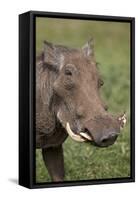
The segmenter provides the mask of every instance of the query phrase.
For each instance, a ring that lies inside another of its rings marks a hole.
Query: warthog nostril
[[[114,143],[118,135],[115,133],[113,133],[107,136],[102,137],[100,143],[100,145],[105,146],[103,145],[107,146],[110,145]]]
[[[103,143],[104,143],[108,142],[108,138],[105,138],[100,141]]]

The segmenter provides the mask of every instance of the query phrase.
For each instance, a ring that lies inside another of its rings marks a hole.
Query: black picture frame
[[[50,187],[69,186],[88,185],[99,184],[116,183],[135,182],[135,18],[131,17],[112,16],[94,15],[80,14],[66,13],[44,12],[34,11],[30,11],[19,15],[19,184],[28,188],[41,188]],[[44,183],[36,183],[35,178],[35,143],[35,66],[35,58],[36,54],[35,49],[35,21],[36,17],[64,18],[65,19],[78,19],[89,20],[106,21],[129,22],[131,26],[131,37],[130,41],[131,51],[131,71],[130,75],[131,87],[131,145],[131,176],[127,178],[101,179],[99,180],[70,181],[56,183],[52,182]]]

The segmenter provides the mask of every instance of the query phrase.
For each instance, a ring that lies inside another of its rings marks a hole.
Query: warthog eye
[[[77,73],[77,70],[74,64],[67,64],[64,69],[64,74],[67,76],[72,76]]]
[[[98,82],[98,87],[100,87],[104,85],[104,81],[101,79],[99,79]]]
[[[72,76],[72,71],[69,69],[65,69],[65,75]]]

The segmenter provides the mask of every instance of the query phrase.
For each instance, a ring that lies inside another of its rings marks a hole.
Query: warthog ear
[[[90,57],[88,56],[93,56],[94,54],[94,42],[92,37],[83,47],[82,49],[84,54],[84,55]]]
[[[52,67],[56,66],[54,67],[60,66],[61,62],[61,55],[62,57],[61,53],[56,46],[51,43],[50,43],[46,41],[44,41],[44,63],[51,65]]]

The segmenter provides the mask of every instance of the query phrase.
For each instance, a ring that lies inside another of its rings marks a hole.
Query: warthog
[[[49,173],[53,181],[63,181],[64,177],[64,164],[62,144],[64,142],[68,135],[74,140],[78,142],[89,142],[99,147],[106,147],[113,144],[117,138],[126,121],[125,114],[119,115],[118,117],[112,115],[107,112],[107,107],[101,99],[99,90],[104,83],[99,74],[94,54],[94,47],[92,39],[87,42],[85,46],[79,49],[64,47],[66,46],[57,45],[44,41],[44,47],[40,55],[36,59],[36,147],[42,149],[43,158]]]

